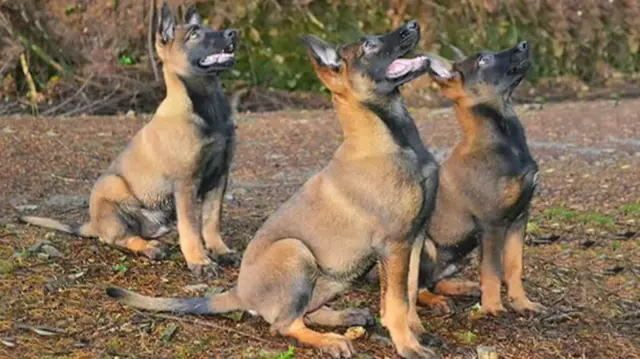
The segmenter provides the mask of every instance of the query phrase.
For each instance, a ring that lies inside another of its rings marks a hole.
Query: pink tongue
[[[413,59],[398,59],[393,61],[390,65],[387,70],[387,77],[394,78],[402,76],[416,69],[418,69],[422,62],[421,57]]]

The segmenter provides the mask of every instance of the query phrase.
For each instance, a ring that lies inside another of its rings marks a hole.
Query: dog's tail
[[[196,314],[216,314],[245,309],[236,293],[236,289],[234,288],[226,292],[207,297],[185,298],[173,298],[151,297],[135,293],[121,288],[113,287],[108,287],[106,290],[107,295],[126,305],[139,309],[154,311]]]
[[[91,238],[92,237],[97,237],[98,235],[90,222],[84,224],[76,227],[71,226],[50,218],[30,216],[23,216],[19,218],[23,222],[34,225],[40,227],[51,229],[83,237]]]

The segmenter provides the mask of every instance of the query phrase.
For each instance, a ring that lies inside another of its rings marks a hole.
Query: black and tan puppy
[[[206,298],[176,299],[146,297],[117,288],[107,289],[109,295],[131,306],[152,310],[207,314],[243,310],[259,314],[271,325],[272,330],[328,352],[335,357],[352,357],[354,350],[349,340],[339,334],[315,332],[307,324],[330,325],[363,325],[373,322],[369,312],[353,309],[333,311],[324,304],[348,288],[378,262],[382,279],[381,308],[383,324],[387,327],[398,352],[405,358],[433,358],[438,356],[418,342],[418,336],[425,332],[415,311],[419,260],[426,226],[433,207],[437,182],[437,166],[432,156],[424,147],[413,121],[404,107],[398,87],[426,72],[429,61],[423,57],[410,60],[400,58],[417,46],[420,28],[416,22],[411,22],[390,33],[380,36],[369,36],[338,48],[312,36],[304,37],[312,63],[318,76],[330,91],[345,138],[327,167],[313,177],[269,218],[249,244],[244,254],[236,287],[225,293]],[[413,275],[409,281],[410,256],[415,257]]]
[[[445,96],[454,102],[455,114],[462,128],[463,137],[439,171],[439,187],[434,214],[428,231],[430,239],[426,241],[421,263],[419,303],[449,311],[446,295],[471,295],[481,291],[481,312],[494,315],[504,311],[501,299],[501,280],[506,283],[511,307],[517,311],[541,311],[544,307],[527,299],[522,283],[524,239],[531,201],[538,180],[538,167],[528,148],[524,129],[517,116],[511,101],[511,95],[533,64],[527,42],[520,42],[516,47],[496,53],[486,52],[459,59],[451,64],[436,58],[431,59],[430,75],[440,86]],[[446,279],[456,271],[461,259],[479,245],[481,253],[480,287],[474,283]]]
[[[151,121],[142,128],[94,186],[90,198],[90,222],[75,228],[50,219],[35,217],[22,217],[25,222],[88,237],[99,237],[101,241],[142,254],[152,259],[159,259],[165,256],[165,247],[155,239],[167,233],[169,226],[176,218],[181,248],[189,268],[197,275],[214,275],[218,265],[209,258],[207,249],[215,256],[234,255],[221,239],[219,226],[223,198],[234,147],[235,135],[231,109],[218,81],[218,73],[233,67],[237,35],[235,30],[215,31],[201,24],[201,19],[192,7],[186,14],[186,23],[178,25],[171,9],[165,2],[161,8],[155,49],[162,61],[167,94]]]

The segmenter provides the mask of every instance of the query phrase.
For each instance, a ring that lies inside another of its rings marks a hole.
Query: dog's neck
[[[491,147],[498,143],[505,143],[526,151],[528,150],[523,126],[518,118],[514,107],[510,101],[508,102],[502,102],[498,105],[491,103],[481,103],[466,107],[456,106],[456,115],[463,128],[464,137],[462,143],[471,149],[482,147]]]
[[[492,141],[496,136],[508,138],[512,136],[511,129],[513,123],[519,123],[516,113],[511,101],[504,101],[473,103],[466,101],[459,101],[454,104],[454,112],[462,130],[463,142],[475,145],[488,141]]]
[[[357,100],[338,95],[333,95],[333,100],[342,129],[344,138],[343,148],[352,153],[360,155],[371,155],[375,153],[387,153],[396,152],[400,148],[414,151],[419,158],[430,155],[423,144],[413,120],[402,103],[400,94],[391,97],[383,103],[363,103]]]
[[[228,100],[222,89],[220,82],[216,76],[188,77],[184,77],[170,71],[165,70],[164,75],[167,88],[167,100],[174,106],[178,107],[185,106],[184,111],[192,112],[200,118],[198,125],[202,127],[203,133],[209,135],[214,132],[218,132],[222,130],[229,131],[228,127],[233,123],[231,108]]]

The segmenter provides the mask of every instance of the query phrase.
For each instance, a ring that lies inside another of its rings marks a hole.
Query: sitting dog
[[[168,227],[176,218],[181,250],[191,271],[198,276],[209,276],[217,274],[217,264],[208,257],[207,249],[215,256],[232,256],[236,255],[223,242],[220,235],[221,208],[234,149],[235,132],[231,108],[218,80],[218,74],[233,67],[235,61],[233,53],[237,45],[237,32],[233,30],[215,31],[202,25],[200,16],[191,7],[186,13],[186,23],[177,26],[174,14],[165,1],[161,8],[155,49],[162,61],[167,94],[151,121],[139,131],[124,150],[94,185],[90,199],[90,222],[77,227],[72,227],[51,219],[38,217],[22,217],[25,222],[86,237],[99,237],[102,242],[131,250],[154,260],[163,258],[166,254],[166,247],[155,239],[167,233]]]
[[[324,306],[327,302],[348,288],[378,263],[381,280],[381,305],[382,323],[388,328],[398,353],[405,358],[436,358],[436,354],[419,343],[418,336],[425,332],[416,313],[418,265],[427,223],[434,204],[437,181],[437,166],[433,157],[423,145],[415,125],[402,102],[399,87],[425,73],[428,67],[428,58],[401,59],[416,46],[420,38],[419,25],[412,21],[390,33],[380,36],[367,36],[355,42],[337,47],[312,36],[303,36],[313,66],[319,78],[330,91],[344,135],[344,140],[327,166],[309,180],[263,224],[244,253],[236,286],[227,292],[207,298],[176,299],[147,297],[117,288],[108,288],[107,294],[130,306],[151,310],[206,314],[242,310],[260,314],[271,326],[272,330],[327,352],[335,357],[352,357],[355,351],[350,341],[342,335],[316,332],[306,326],[312,324],[331,326],[365,325],[374,322],[368,311],[353,309],[336,311]],[[416,264],[410,270],[411,256]]]
[[[504,310],[501,299],[501,280],[506,281],[508,298],[516,311],[542,311],[545,307],[528,299],[522,285],[523,265],[523,249],[526,224],[529,216],[530,202],[538,182],[538,167],[528,148],[524,129],[515,112],[510,96],[533,64],[527,42],[523,41],[516,46],[498,53],[482,52],[470,57],[461,56],[452,64],[434,57],[430,62],[430,75],[440,86],[445,96],[454,102],[454,111],[462,129],[463,137],[440,168],[438,190],[435,209],[428,232],[430,238],[425,243],[421,262],[419,304],[436,307],[446,311],[450,310],[446,295],[474,295],[480,291],[482,313],[495,315]],[[478,246],[481,251],[480,284],[446,279],[458,270],[459,262]]]

